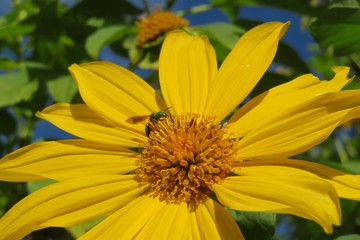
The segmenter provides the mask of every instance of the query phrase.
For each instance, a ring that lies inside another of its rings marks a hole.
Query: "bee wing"
[[[133,124],[137,124],[146,120],[149,118],[150,114],[146,115],[136,116],[134,116],[127,119],[126,120],[127,123]]]

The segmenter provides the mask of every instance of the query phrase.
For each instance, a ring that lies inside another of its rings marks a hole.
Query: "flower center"
[[[185,26],[189,26],[189,22],[187,20],[177,16],[169,11],[165,11],[158,9],[151,14],[139,19],[137,23],[138,29],[137,37],[136,35],[137,40],[136,47],[140,47],[144,44],[150,42],[154,40],[161,35],[173,29],[180,28]]]
[[[192,208],[196,207],[200,202],[203,194],[210,196],[212,193],[212,188],[213,184],[219,183],[230,173],[234,159],[236,150],[237,140],[231,138],[227,132],[227,125],[222,126],[217,122],[215,117],[203,116],[196,114],[188,114],[178,116],[162,118],[157,121],[149,122],[150,131],[148,141],[142,144],[143,150],[139,162],[139,167],[136,171],[138,181],[144,183],[149,183],[154,196],[159,196],[160,199],[170,203],[188,202]]]

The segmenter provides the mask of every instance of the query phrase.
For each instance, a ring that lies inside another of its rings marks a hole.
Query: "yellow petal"
[[[167,204],[161,209],[157,212],[154,215],[139,233],[135,239],[144,240],[152,239],[153,240],[169,239],[180,240],[186,240],[189,233],[189,211],[187,207],[187,203],[183,202],[178,204]]]
[[[66,227],[81,223],[86,222],[119,209],[134,199],[149,188],[146,184],[141,186],[134,178],[134,175],[118,176],[120,175],[96,175],[98,176],[76,178],[51,185],[41,189],[29,195],[19,202],[4,215],[0,220],[0,230],[2,239],[21,239],[32,231],[52,226],[61,227]]]
[[[37,116],[52,123],[53,124],[63,130],[81,138],[100,143],[114,145],[132,147],[138,147],[139,143],[146,140],[144,129],[144,125],[128,124],[121,127],[107,121],[96,114],[83,104],[72,104],[58,103],[60,104],[55,104],[48,107],[41,112],[37,112]]]
[[[158,199],[150,197],[146,194],[144,194],[131,202],[116,212],[111,215],[89,231],[78,239],[81,240],[87,240],[110,239],[134,239],[140,231],[147,223],[152,216],[162,209],[165,205],[165,201],[159,201]],[[158,228],[162,228],[162,226],[157,226]]]
[[[146,115],[166,108],[164,102],[156,93],[154,89],[143,80],[131,72],[124,68],[108,62],[93,62],[79,65],[74,64],[69,67],[70,72],[77,83],[81,96],[88,107],[105,119],[111,122],[119,125],[124,124],[127,118],[138,115]]]
[[[191,229],[189,239],[244,239],[244,238],[238,226],[234,220],[228,212],[219,204],[208,197],[203,195],[203,202],[196,208],[195,213],[191,211],[190,215]]]
[[[231,215],[226,211],[224,207],[219,204],[211,199],[207,197],[204,197],[204,203],[213,220],[216,224],[218,230],[222,240],[224,240],[228,239],[229,240],[236,239],[240,240],[245,238],[244,237],[241,232],[237,224]]]
[[[194,211],[190,211],[190,229],[188,239],[191,240],[202,240],[200,230],[199,225],[197,221],[196,213]]]
[[[337,194],[333,186],[326,181],[313,177],[306,177],[293,175],[283,176],[275,176],[263,175],[261,176],[237,176],[229,177],[220,185],[216,183],[213,188],[219,201],[224,205],[235,210],[245,211],[268,212],[287,214],[291,214],[315,221],[322,226],[325,232],[331,233],[333,224],[340,225],[341,215]]]
[[[196,221],[199,228],[199,232],[201,237],[201,239],[208,239],[217,240],[217,239],[221,240],[221,237],[215,222],[208,210],[206,206],[202,203],[197,206],[197,207],[195,211],[196,217]]]
[[[168,107],[171,107],[170,111],[177,115],[188,113],[203,113],[207,99],[209,83],[214,77],[217,71],[216,55],[206,36],[192,36],[182,31],[178,30],[168,34],[162,46],[159,62],[159,72],[161,88],[163,95]]]
[[[253,121],[253,128],[239,143],[238,158],[243,159],[274,157],[286,157],[298,154],[303,152],[322,142],[339,125],[353,118],[360,117],[360,90],[349,90],[319,96],[289,109],[269,116],[265,120]]]
[[[236,44],[221,66],[215,78],[211,83],[210,90],[206,107],[205,112],[210,115],[217,116],[220,120],[224,118],[235,109],[250,92],[261,78],[272,61],[277,49],[278,42],[285,32],[290,23],[269,22],[258,26],[252,29],[243,35]]]
[[[297,175],[305,177],[317,177],[328,181],[336,190],[339,197],[356,200],[360,200],[360,175],[353,175],[319,164],[307,161],[288,159],[269,159],[265,160],[259,160],[245,161],[238,164],[238,167],[233,168],[233,172],[239,175],[248,175],[252,176],[271,175],[277,176],[290,175]]]
[[[316,77],[311,74],[303,75],[289,82],[282,84],[267,91],[259,95],[251,100],[238,110],[229,120],[229,131],[234,133],[236,137],[241,137],[246,135],[254,127],[254,118],[257,121],[265,121],[267,117],[287,110],[290,108],[305,102],[317,96],[339,91],[351,80],[347,78],[350,69],[347,67],[334,67],[333,70],[336,74],[332,80],[328,81],[321,81]]]
[[[107,174],[122,174],[130,172],[137,168],[135,163],[138,158],[138,154],[125,148],[111,145],[105,145],[78,139],[69,140],[42,142],[29,145],[11,153],[0,160],[0,180],[5,181],[30,181],[44,178],[48,178],[56,180],[62,180],[84,176]]]

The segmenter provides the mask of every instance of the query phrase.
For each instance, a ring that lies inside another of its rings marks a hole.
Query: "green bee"
[[[136,116],[131,117],[127,119],[126,120],[127,123],[136,124],[142,122],[147,119],[149,119],[150,122],[156,122],[162,119],[167,117],[167,115],[165,111],[170,108],[168,108],[163,111],[154,112],[150,114],[146,115]],[[145,126],[145,133],[148,138],[151,132],[150,123],[147,123]]]

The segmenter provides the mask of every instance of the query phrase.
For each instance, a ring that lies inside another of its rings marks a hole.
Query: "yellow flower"
[[[153,11],[150,15],[147,15],[139,19],[138,23],[137,21],[138,31],[136,37],[137,41],[135,46],[140,47],[146,43],[153,41],[158,37],[173,29],[189,26],[189,21],[176,15],[169,11],[163,10],[159,7],[158,9]]]
[[[242,37],[218,70],[214,51],[206,37],[195,37],[178,30],[168,34],[163,45],[159,62],[160,84],[164,100],[144,81],[124,68],[105,62],[96,62],[71,66],[70,70],[77,83],[85,104],[55,104],[38,113],[39,117],[80,138],[76,139],[35,143],[18,150],[4,157],[0,164],[0,179],[6,181],[29,181],[47,178],[59,181],[27,196],[4,215],[0,221],[0,239],[20,239],[35,230],[52,226],[71,226],[102,216],[109,216],[79,239],[243,239],[240,229],[223,206],[236,210],[292,214],[318,222],[328,234],[332,231],[332,225],[340,225],[341,217],[339,197],[360,200],[360,177],[307,161],[290,159],[289,157],[307,150],[321,142],[339,125],[350,119],[360,116],[360,90],[340,91],[348,82],[349,67],[334,67],[335,77],[329,81],[322,81],[310,74],[301,76],[289,82],[273,88],[244,104],[224,125],[220,124],[243,100],[254,87],[270,64],[275,54],[279,40],[287,29],[288,23],[271,22],[255,27]],[[138,116],[166,110],[167,116],[153,116],[152,120],[139,124],[130,124],[126,120]],[[144,133],[146,123],[149,137]]]

